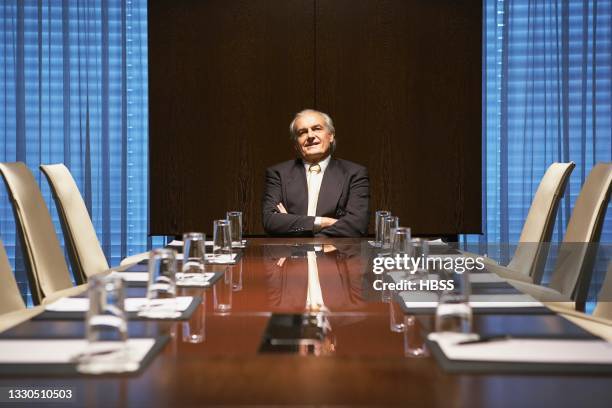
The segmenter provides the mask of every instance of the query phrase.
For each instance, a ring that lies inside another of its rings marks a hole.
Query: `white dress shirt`
[[[320,231],[321,221],[321,217],[317,217],[316,211],[319,193],[324,173],[330,161],[331,155],[317,163],[309,163],[304,160],[304,166],[306,171],[308,191],[308,207],[307,216],[315,216],[315,232]],[[317,164],[320,166],[320,172],[318,173],[310,171],[310,167]]]
[[[325,309],[321,286],[319,278],[317,260],[316,252],[312,251],[307,251],[308,273],[308,281],[306,305],[306,310],[315,310],[319,311]]]

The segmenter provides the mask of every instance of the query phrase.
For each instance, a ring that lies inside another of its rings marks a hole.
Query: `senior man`
[[[332,157],[336,144],[333,120],[325,113],[310,109],[306,109],[296,114],[290,125],[290,134],[299,158],[281,163],[266,169],[265,189],[263,200],[263,221],[265,232],[271,235],[357,237],[367,235],[369,206],[369,182],[367,169],[361,165]]]

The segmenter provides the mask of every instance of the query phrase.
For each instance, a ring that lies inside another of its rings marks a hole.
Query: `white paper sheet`
[[[236,258],[237,254],[233,253],[230,255],[221,255],[213,256],[213,254],[206,254],[206,258],[205,259],[207,263],[214,264],[233,264],[236,262]]]
[[[543,307],[542,303],[537,301],[530,296],[522,294],[508,294],[480,295],[472,294],[470,297],[470,305],[473,309],[504,308],[526,308]],[[407,308],[412,309],[421,309],[436,308],[438,304],[438,295],[431,292],[418,292],[403,292],[400,294],[405,302]]]
[[[116,275],[120,277],[124,280],[128,282],[148,282],[149,276],[148,272],[118,272],[114,271],[111,275]]]
[[[237,254],[233,253],[230,255],[219,255],[215,256],[212,254],[205,254],[205,262],[212,264],[233,264],[236,262],[236,258]],[[179,254],[176,254],[176,260],[183,260],[183,253]]]
[[[85,352],[89,344],[85,339],[46,339],[42,340],[26,339],[19,340],[0,340],[0,364],[37,363],[43,364],[56,363],[69,363],[75,357]],[[140,362],[154,345],[156,339],[150,338],[140,338],[138,339],[128,339],[127,344],[129,351],[130,358]],[[103,350],[108,349],[112,350],[116,346],[116,342],[98,342],[95,347]]]
[[[472,294],[470,297],[470,306],[476,309],[479,308],[524,308],[543,307],[543,304],[532,297],[524,294],[506,294],[482,295]]]
[[[457,341],[464,341],[469,338],[443,333],[431,333],[429,338],[437,342],[446,356],[451,360],[505,362],[540,363],[571,363],[594,364],[612,364],[612,343],[599,340],[571,340],[549,339],[501,339],[488,342],[460,345]]]
[[[184,243],[182,240],[174,240],[167,244],[168,246],[181,247],[185,244]],[[204,242],[206,246],[213,246],[213,242],[212,240],[208,240]],[[247,241],[246,239],[243,239],[241,243],[242,246],[246,245]]]
[[[216,274],[208,272],[203,274],[195,273],[177,273],[177,286],[194,287],[204,287],[210,285],[210,279]]]
[[[89,308],[89,298],[63,298],[45,306],[45,310],[59,312],[86,312]],[[135,312],[140,310],[140,308],[149,300],[146,298],[125,298],[125,310],[128,312]],[[186,310],[194,298],[190,296],[180,296],[176,298],[176,309],[181,312]],[[171,303],[174,299],[164,299],[157,302],[166,302]]]
[[[443,239],[437,239],[433,240],[429,240],[428,243],[429,246],[447,246],[449,245],[441,240]],[[377,241],[368,240],[370,241],[367,241],[370,246],[374,247],[378,247],[378,244],[375,242]]]
[[[190,286],[188,287],[196,286],[201,287],[209,286],[209,281],[215,274],[208,272],[203,274],[191,273],[186,274],[179,271],[176,275],[176,282],[177,286]],[[112,272],[127,282],[148,282],[149,278],[148,272]]]

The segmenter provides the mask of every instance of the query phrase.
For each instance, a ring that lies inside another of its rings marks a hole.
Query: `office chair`
[[[589,315],[577,310],[570,310],[562,304],[552,304],[546,305],[552,310],[560,314],[565,318],[582,328],[608,341],[612,342],[612,262],[609,262],[605,279],[601,289],[598,295],[598,300],[592,315]]]
[[[59,216],[73,271],[78,275],[81,282],[86,282],[89,277],[108,270],[109,266],[98,240],[96,233],[86,206],[75,181],[67,167],[62,164],[40,165],[41,172],[45,175],[50,186]],[[122,261],[122,265],[135,263],[148,258],[149,252],[126,258]]]
[[[540,283],[548,254],[549,245],[559,204],[567,185],[569,178],[575,166],[574,162],[567,163],[554,163],[550,165],[542,178],[534,197],[522,229],[518,245],[511,261],[507,266],[500,266],[489,258],[484,258],[487,270],[496,273],[504,278],[522,281],[530,283]],[[469,256],[476,257],[477,255],[469,254]]]
[[[26,270],[33,301],[36,305],[60,297],[82,292],[86,288],[79,286],[74,288],[61,246],[57,237],[49,212],[36,181],[33,175],[24,163],[16,163],[0,163],[0,170],[9,194],[17,226],[18,233],[25,261]]]
[[[574,303],[575,307],[580,310],[584,309],[599,240],[612,188],[612,163],[599,163],[593,167],[583,186],[574,206],[560,250],[555,265],[550,285],[547,287],[522,281],[507,279],[513,286],[543,302],[558,302],[568,304]]]
[[[0,332],[7,330],[29,319],[43,311],[42,307],[27,309],[20,293],[12,271],[2,242],[0,240]]]

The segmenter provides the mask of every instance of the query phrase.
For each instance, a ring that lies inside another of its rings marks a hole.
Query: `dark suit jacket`
[[[366,167],[345,160],[332,158],[325,171],[320,188],[316,212],[317,216],[329,217],[339,219],[333,226],[321,230],[317,235],[344,237],[359,237],[367,234],[369,215],[369,179]],[[308,208],[308,197],[306,173],[302,160],[298,159],[278,164],[267,169],[263,202],[263,222],[266,233],[273,235],[291,235],[312,236],[315,216],[306,216]],[[282,202],[289,214],[281,214],[275,206]]]

